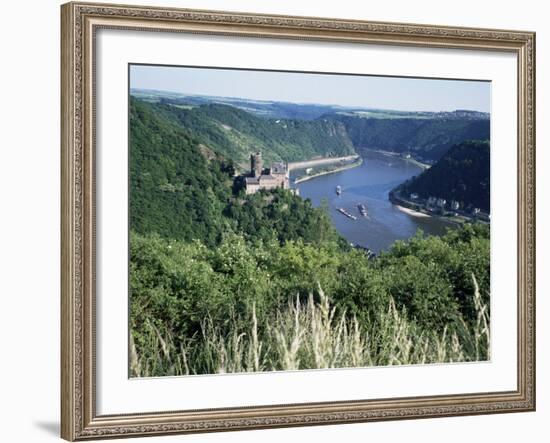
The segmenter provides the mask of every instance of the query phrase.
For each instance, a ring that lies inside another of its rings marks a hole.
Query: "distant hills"
[[[224,109],[206,109],[209,116],[206,120],[207,125],[191,131],[186,130],[172,112],[163,105],[147,103],[132,97],[130,101],[130,156],[129,160],[130,178],[130,216],[131,230],[139,234],[157,234],[165,238],[172,238],[189,242],[197,239],[209,247],[219,244],[225,234],[238,233],[253,241],[260,240],[269,241],[273,239],[281,241],[301,239],[306,242],[319,243],[330,240],[341,241],[325,211],[313,207],[310,201],[282,190],[268,197],[261,193],[248,196],[234,194],[234,163],[230,158],[211,149],[220,143],[209,130],[217,111],[224,115]],[[206,147],[204,138],[197,138],[198,129],[211,136],[216,143]],[[256,119],[241,121],[230,121],[235,125],[254,124]],[[249,147],[243,147],[242,152],[248,152]],[[145,258],[137,257],[136,262]]]
[[[367,150],[383,150],[409,154],[418,160],[431,163],[437,160],[454,144],[467,140],[484,140],[490,137],[490,114],[462,109],[451,112],[414,112],[345,107],[330,105],[303,104],[184,94],[152,90],[132,89],[130,95],[150,104],[168,120],[179,125],[209,148],[234,160],[237,164],[244,165],[251,150],[261,150],[268,162],[280,160],[292,161],[308,159],[318,156],[338,156],[356,153],[361,154]]]
[[[131,94],[139,99],[153,103],[157,103],[170,104],[176,106],[198,106],[208,104],[219,104],[232,106],[257,116],[266,118],[283,119],[315,120],[327,112],[335,112],[349,109],[343,107],[312,104],[300,104],[284,102],[256,100],[252,100],[237,98],[197,95],[189,95],[178,93],[154,90],[132,89]]]
[[[442,116],[427,118],[406,118],[393,116],[388,118],[364,118],[359,115],[347,114],[333,114],[323,116],[328,120],[339,121],[344,125],[356,151],[360,154],[364,151],[371,149],[408,153],[419,161],[432,162],[438,159],[453,145],[466,140],[486,140],[490,138],[490,120],[485,118],[475,118],[476,113],[471,113],[464,111],[456,111],[452,119],[444,112]],[[455,116],[465,113],[469,117],[459,118]]]
[[[222,104],[206,104],[194,107],[183,107],[160,103],[147,103],[151,109],[166,120],[179,126],[207,148],[227,157],[240,165],[247,165],[251,151],[262,151],[264,157],[269,163],[273,161],[298,161],[320,156],[343,156],[355,153],[352,143],[343,124],[333,120],[311,120],[265,119],[235,107]]]
[[[130,90],[131,95],[147,102],[170,104],[177,106],[198,106],[206,104],[223,104],[235,107],[260,117],[308,120],[315,120],[327,114],[337,114],[357,116],[363,118],[380,118],[384,119],[393,118],[438,119],[489,119],[490,113],[467,110],[459,110],[448,112],[401,111],[363,107],[355,107],[321,104],[310,104],[237,98],[202,95],[193,95],[159,90],[137,89]]]
[[[269,216],[258,227],[249,220],[261,219],[258,214],[272,211],[271,205],[294,206],[292,216],[277,215],[278,230],[285,228],[290,238],[319,238],[336,235],[323,224],[324,218],[300,198],[279,196],[284,203],[271,202],[263,207],[261,200],[235,203],[232,185],[235,173],[247,169],[251,151],[261,150],[267,164],[276,160],[293,161],[330,156],[342,156],[377,149],[411,153],[415,158],[436,163],[430,169],[399,187],[405,194],[417,193],[424,198],[432,196],[460,201],[462,207],[471,206],[489,211],[489,142],[464,140],[489,138],[489,120],[472,118],[402,117],[400,113],[370,111],[362,113],[336,112],[311,120],[262,117],[231,105],[218,103],[205,103],[198,105],[167,103],[163,100],[142,99],[130,96],[130,204],[132,229],[139,233],[156,232],[166,237],[190,240],[199,238],[208,245],[216,244],[224,232],[243,232],[248,235],[266,239],[274,229],[268,222]],[[308,233],[298,235],[305,225]],[[312,226],[306,220],[316,220]]]
[[[445,199],[449,202],[453,200],[459,202],[462,208],[479,208],[486,212],[490,212],[490,145],[488,141],[465,141],[450,148],[436,164],[416,177],[404,183],[397,188],[401,195],[408,196],[412,193],[416,193],[422,199],[433,197]]]
[[[234,187],[235,163],[246,160],[251,150],[262,149],[264,157],[288,160],[349,153],[357,149],[345,123],[335,118],[298,119],[261,117],[225,103],[179,104],[129,97],[129,320],[133,359],[131,377],[168,376],[225,372],[323,368],[335,365],[331,357],[316,365],[316,319],[321,318],[329,358],[344,348],[353,351],[336,360],[338,366],[353,366],[488,360],[490,336],[478,324],[490,321],[484,307],[490,306],[490,227],[480,224],[466,225],[439,238],[415,236],[407,242],[396,242],[390,250],[374,258],[351,245],[337,233],[326,204],[314,208],[312,201],[281,188],[248,195]],[[456,188],[464,184],[467,199],[489,190],[479,185],[488,172],[488,143],[472,142],[453,147],[434,167],[408,185],[431,192],[435,189],[458,196]],[[290,360],[281,349],[281,341],[300,343]],[[395,331],[401,336],[402,351],[390,339]],[[305,338],[296,340],[294,330],[299,327]],[[257,360],[249,350],[261,349]],[[364,115],[353,118],[371,119]]]

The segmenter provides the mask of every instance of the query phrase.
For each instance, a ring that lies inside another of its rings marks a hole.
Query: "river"
[[[388,201],[388,192],[397,185],[423,171],[420,167],[404,159],[389,157],[373,152],[363,157],[363,163],[358,167],[318,177],[292,186],[299,189],[302,198],[309,198],[315,206],[319,206],[324,198],[328,202],[331,217],[338,232],[351,243],[369,248],[376,253],[389,248],[393,242],[399,239],[409,239],[419,228],[427,234],[442,235],[451,224],[436,217],[425,217],[410,215],[400,210]],[[356,205],[361,203],[367,206],[368,217],[361,216]],[[342,208],[356,216],[358,220],[353,220],[338,212],[336,208]],[[339,197],[335,191],[337,185],[341,186],[342,192]],[[291,180],[300,173],[300,171],[291,171]]]

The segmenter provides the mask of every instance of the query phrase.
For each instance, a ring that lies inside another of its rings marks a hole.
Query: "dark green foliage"
[[[333,155],[338,156],[353,154],[354,149],[343,125],[336,121],[277,120],[261,118],[240,109],[228,105],[208,104],[188,109],[184,109],[169,105],[153,104],[154,108],[168,119],[179,124],[190,134],[215,151],[240,163],[247,163],[250,153],[260,150],[267,161],[279,160],[292,161],[308,159],[313,157]]]
[[[232,183],[232,165],[219,156],[210,152],[201,151],[201,147],[180,128],[164,118],[152,105],[131,98],[130,109],[130,212],[131,228],[139,233],[156,232],[164,236],[187,240],[199,239],[207,244],[215,244],[224,230],[226,222],[220,215],[231,193],[230,187]]]
[[[307,243],[319,243],[341,239],[330,222],[330,217],[323,210],[314,208],[310,202],[283,190],[249,196],[238,195],[238,182],[234,183],[234,169],[231,163],[188,136],[186,132],[164,116],[157,106],[132,99],[130,122],[130,219],[131,229],[138,233],[156,233],[164,237],[187,241],[198,240],[209,246],[217,245],[223,236],[233,232],[243,233],[248,240],[268,240],[274,238],[280,242],[301,239]]]
[[[249,331],[251,310],[254,305],[259,325],[273,319],[291,298],[298,296],[305,300],[310,293],[316,294],[320,285],[340,312],[346,312],[356,317],[364,328],[375,329],[381,310],[386,310],[390,301],[394,299],[399,311],[405,310],[410,321],[427,333],[458,330],[476,321],[472,275],[476,276],[484,302],[489,302],[489,228],[484,225],[467,225],[440,237],[424,237],[418,234],[408,242],[397,242],[390,251],[373,260],[358,251],[344,251],[337,244],[329,242],[319,245],[309,245],[299,240],[281,244],[277,241],[248,241],[240,235],[228,235],[217,248],[208,248],[200,242],[189,243],[135,234],[131,235],[131,324],[136,346],[140,354],[145,354],[147,330],[152,322],[158,331],[169,331],[176,341],[183,343],[200,333],[201,322],[209,318],[221,333],[237,326]]]
[[[455,200],[461,203],[461,208],[476,207],[488,212],[490,211],[490,147],[488,141],[467,141],[454,146],[432,167],[398,188],[405,195],[412,193],[418,193],[421,198],[432,196],[444,198],[448,201]]]
[[[320,209],[314,208],[310,200],[305,200],[285,190],[278,189],[273,191],[266,192],[262,191],[252,195],[242,197],[232,201],[225,211],[225,215],[237,223],[237,230],[244,233],[247,239],[268,241],[274,238],[281,243],[290,240],[302,240],[306,243],[320,244],[332,241],[336,241],[340,238],[335,230],[327,213]]]
[[[339,313],[354,316],[367,334],[384,329],[382,312],[395,303],[419,337],[468,328],[476,321],[473,274],[479,283],[481,296],[487,304],[489,295],[489,227],[481,225],[466,225],[441,237],[423,237],[419,234],[407,242],[397,242],[391,250],[374,259],[369,259],[363,252],[351,249],[335,230],[326,211],[282,189],[245,196],[234,179],[235,169],[233,162],[249,155],[251,142],[274,158],[295,159],[328,154],[345,154],[353,151],[342,123],[324,120],[312,122],[261,119],[227,106],[209,105],[187,110],[164,104],[146,103],[132,98],[130,102],[130,326],[137,355],[158,355],[163,337],[170,337],[170,347],[177,350],[191,349],[197,359],[214,358],[201,336],[206,320],[224,337],[249,331],[252,312],[257,320],[259,335],[265,334],[266,324],[276,324],[278,314],[287,307],[289,299],[305,301],[311,293],[319,300],[321,287]],[[488,143],[472,142],[457,146],[429,171],[439,174],[440,164],[452,169],[438,185],[438,189],[455,173],[481,174],[485,169],[485,150],[488,164]],[[150,359],[149,375],[166,375],[173,372],[184,373],[166,359]],[[488,350],[475,347],[465,358],[471,360],[487,357]],[[370,338],[380,348],[390,346],[381,336]]]
[[[343,123],[356,150],[360,154],[365,149],[373,149],[400,152],[410,152],[417,158],[427,160],[437,160],[454,144],[467,140],[485,140],[490,138],[490,123],[488,119],[477,120],[471,119],[431,119],[397,118],[384,119],[380,118],[368,118],[339,114],[331,114],[323,118],[333,119]]]
[[[439,329],[456,321],[459,314],[470,321],[475,320],[475,309],[471,295],[474,291],[471,275],[476,275],[482,297],[488,305],[490,285],[490,251],[489,226],[480,224],[465,224],[461,229],[451,230],[443,237],[432,236],[425,238],[419,233],[406,242],[400,241],[396,242],[389,253],[384,253],[376,260],[378,268],[383,270],[389,284],[390,291],[397,302],[406,307],[412,315],[425,325]]]

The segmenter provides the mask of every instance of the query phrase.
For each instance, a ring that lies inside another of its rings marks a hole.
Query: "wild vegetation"
[[[182,108],[168,104],[145,104],[155,112],[163,115],[164,119],[169,120],[183,128],[192,136],[198,139],[209,148],[233,160],[239,164],[247,164],[252,146],[255,151],[261,150],[266,161],[295,161],[307,159],[317,156],[343,156],[355,153],[353,146],[342,123],[335,121],[317,120],[313,121],[286,119],[265,119],[234,107],[220,104],[207,104],[190,108]]]
[[[208,246],[218,245],[224,235],[231,233],[243,233],[248,240],[276,238],[280,241],[302,239],[312,243],[340,239],[325,211],[314,208],[310,202],[283,190],[247,196],[235,189],[233,163],[206,147],[190,136],[178,125],[164,118],[154,106],[133,99],[131,103],[130,137],[132,145],[130,159],[130,213],[132,230],[138,233],[157,233],[166,238],[174,238],[186,241],[199,240]]]
[[[437,160],[453,145],[468,140],[488,140],[490,136],[490,121],[486,119],[429,118],[365,118],[357,115],[339,114],[334,114],[323,117],[339,121],[344,125],[356,151],[360,154],[369,149],[412,153],[417,159],[428,160]]]
[[[423,199],[433,196],[444,198],[448,201],[454,200],[460,203],[462,208],[477,207],[489,213],[490,207],[490,147],[488,141],[465,141],[450,148],[438,162],[418,176],[399,186],[398,190],[405,195],[416,193]]]
[[[315,120],[330,114],[344,114],[370,118],[391,119],[395,118],[420,119],[467,119],[472,120],[489,119],[489,114],[485,112],[462,110],[438,112],[424,111],[408,111],[342,106],[338,105],[298,103],[277,101],[203,95],[191,95],[175,92],[159,90],[132,88],[130,92],[132,96],[151,103],[161,103],[183,108],[190,108],[213,103],[222,104],[243,110],[259,117],[278,119]]]
[[[199,241],[191,243],[161,238],[157,235],[131,235],[131,294],[132,376],[145,376],[358,366],[484,360],[489,358],[489,248],[488,227],[480,225],[467,226],[442,237],[423,237],[419,234],[408,242],[399,242],[388,252],[373,260],[360,251],[341,249],[336,243],[308,244],[301,240],[282,243],[274,240],[250,242],[237,235],[228,236],[217,248],[209,248]]]
[[[130,109],[130,207],[131,229],[140,233],[157,232],[164,236],[188,240],[200,238],[208,245],[214,245],[225,228],[224,219],[219,216],[231,192],[234,170],[231,162],[211,151],[204,148],[181,128],[163,117],[156,109],[145,103],[132,99]]]
[[[374,258],[348,245],[335,230],[326,211],[284,189],[247,196],[234,185],[235,158],[216,136],[222,122],[240,133],[254,133],[257,139],[283,141],[272,121],[249,119],[220,107],[193,108],[209,114],[197,120],[197,124],[211,125],[212,131],[195,128],[186,110],[174,112],[174,106],[130,100],[130,286],[131,376],[152,376],[211,373],[483,360],[489,358],[489,227],[468,224],[441,237],[425,237],[420,233]],[[318,137],[326,137],[336,127],[314,121]],[[293,127],[297,134],[305,128],[297,123]],[[307,148],[294,142],[295,150]]]
[[[361,154],[370,149],[412,153],[418,159],[430,161],[437,160],[453,145],[466,140],[487,140],[490,136],[490,120],[473,113],[461,119],[451,112],[442,117],[436,113],[420,113],[372,110],[368,111],[335,112],[334,107],[318,105],[298,105],[285,103],[240,101],[236,99],[214,100],[210,97],[187,97],[145,96],[137,94],[144,99],[149,98],[149,105],[154,112],[161,114],[163,118],[177,124],[208,147],[240,164],[246,163],[252,145],[255,150],[261,150],[268,161],[294,161],[329,155],[342,156],[356,153]]]

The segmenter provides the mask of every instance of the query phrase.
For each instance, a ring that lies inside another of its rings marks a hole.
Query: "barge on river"
[[[353,220],[357,220],[357,217],[353,215],[347,211],[343,208],[337,208],[338,211],[347,217]]]

